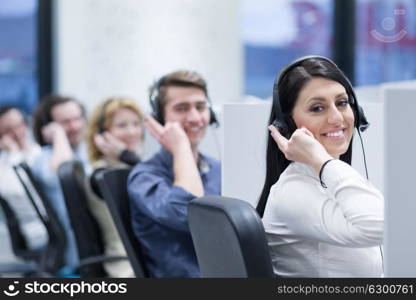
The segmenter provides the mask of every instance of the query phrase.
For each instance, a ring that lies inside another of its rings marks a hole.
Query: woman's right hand
[[[310,131],[304,127],[295,130],[289,140],[282,136],[276,127],[270,124],[269,129],[274,140],[279,148],[288,160],[295,161],[306,164],[314,168],[318,174],[323,163],[329,159],[333,159],[322,145],[318,142]]]
[[[6,134],[5,134],[1,137],[0,138],[0,150],[4,150],[10,152],[15,152],[19,151],[19,146],[17,142],[10,136]]]
[[[67,137],[64,129],[59,123],[55,122],[50,122],[49,124],[45,125],[42,129],[42,135],[45,141],[50,144],[59,136],[62,138],[67,139]]]
[[[190,149],[190,142],[185,132],[181,126],[178,122],[167,122],[164,126],[157,122],[151,115],[146,117],[145,122],[146,127],[155,139],[173,155],[180,154],[184,148],[186,149]]]
[[[109,132],[107,132],[107,131],[102,134],[95,134],[94,137],[94,142],[96,146],[100,151],[102,153],[107,157],[113,160],[119,160],[122,152],[127,149],[127,145],[115,137]]]

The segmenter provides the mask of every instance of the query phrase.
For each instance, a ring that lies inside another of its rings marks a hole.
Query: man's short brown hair
[[[168,87],[174,86],[185,87],[194,87],[199,89],[203,91],[207,98],[208,97],[207,86],[206,82],[201,75],[194,71],[188,70],[177,70],[166,75],[162,77],[155,83],[151,87],[149,92],[150,94],[150,103],[157,120],[164,122],[163,114],[164,108],[166,104],[166,96]]]

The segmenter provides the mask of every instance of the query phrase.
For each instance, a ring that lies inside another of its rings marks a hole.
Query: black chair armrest
[[[97,256],[93,256],[85,258],[80,260],[80,267],[81,267],[93,264],[107,262],[121,260],[125,260],[129,259],[125,256],[111,256],[103,255],[99,255]]]

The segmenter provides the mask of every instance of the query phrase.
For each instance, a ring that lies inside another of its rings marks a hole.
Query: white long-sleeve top
[[[382,243],[384,219],[384,200],[381,193],[349,165],[339,160],[333,160],[326,165],[322,173],[322,180],[328,188],[323,188],[315,171],[307,165],[295,162],[290,164],[281,175],[279,180],[271,188],[264,214],[263,221],[271,253],[274,271],[278,276],[299,277],[378,277],[382,276],[382,260],[380,243]]]

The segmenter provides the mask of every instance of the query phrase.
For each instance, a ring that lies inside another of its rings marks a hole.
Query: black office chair
[[[93,277],[108,277],[101,263],[128,258],[124,256],[111,256],[105,255],[103,242],[100,229],[94,217],[91,213],[88,204],[87,194],[85,190],[85,184],[86,176],[82,164],[78,161],[73,160],[61,164],[58,169],[58,176],[60,181],[72,228],[75,236],[80,262],[79,270],[80,276],[84,278]]]
[[[8,230],[12,248],[14,255],[24,260],[30,260],[37,256],[35,252],[31,251],[28,246],[26,239],[22,233],[20,224],[15,212],[11,207],[7,201],[0,195],[0,206],[4,214],[6,223]]]
[[[9,235],[11,247],[14,255],[23,261],[20,263],[13,263],[6,265],[2,265],[0,268],[0,274],[15,273],[21,274],[24,277],[37,276],[41,275],[36,273],[36,263],[41,260],[41,252],[32,250],[28,247],[26,239],[22,233],[20,224],[15,212],[6,200],[0,195],[0,205],[1,209],[2,209]]]
[[[131,221],[130,206],[127,189],[127,180],[130,169],[108,169],[96,173],[93,179],[96,181],[105,200],[109,208],[115,224],[127,253],[129,260],[137,278],[141,278],[148,277],[148,273],[144,261],[142,248],[133,231]]]
[[[64,264],[64,255],[67,243],[65,230],[57,214],[39,184],[34,177],[29,166],[24,162],[14,166],[14,170],[26,193],[29,199],[46,229],[48,234],[48,243],[41,255],[41,261],[38,262],[40,274],[48,274],[55,275]]]
[[[263,225],[260,218],[253,207],[248,203],[244,201],[236,199],[218,196],[207,196],[194,199],[190,203],[188,207],[188,219],[191,233],[196,253],[202,276],[205,277],[226,278],[230,277],[237,278],[275,278],[272,265],[264,229]]]

